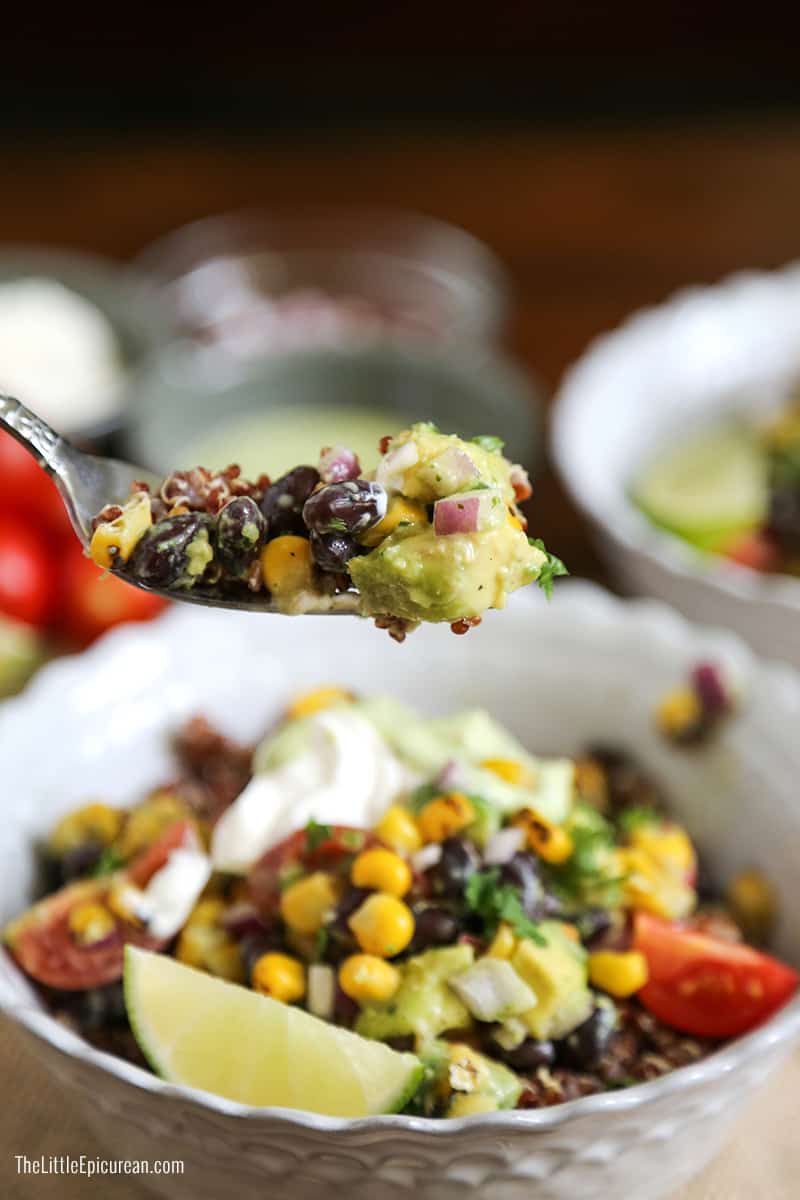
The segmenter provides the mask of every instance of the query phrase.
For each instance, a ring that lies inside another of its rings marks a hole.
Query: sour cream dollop
[[[320,713],[312,723],[312,747],[283,765],[253,779],[220,819],[213,831],[211,855],[215,869],[242,875],[270,848],[314,819],[321,823],[371,828],[397,796],[413,787],[420,780],[393,752],[368,719],[344,707]]]

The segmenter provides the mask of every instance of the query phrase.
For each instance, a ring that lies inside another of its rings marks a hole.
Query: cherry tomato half
[[[93,945],[81,946],[71,935],[69,927],[70,914],[78,905],[90,902],[103,903],[110,886],[110,876],[73,882],[34,905],[6,929],[4,939],[13,956],[25,972],[40,983],[60,990],[73,991],[84,990],[111,983],[121,978],[124,960],[124,947],[127,943],[154,950],[162,948],[168,940],[154,938],[142,927],[115,916],[115,927],[105,939]],[[178,821],[168,828],[155,843],[136,857],[124,873],[134,886],[143,887],[157,870],[164,866],[169,856],[190,834],[189,821]]]
[[[24,517],[24,523],[45,530],[51,535],[69,540],[75,536],[59,493],[54,483],[24,448],[8,433],[0,431],[0,514],[12,513]]]
[[[363,849],[378,842],[372,833],[349,826],[335,825],[330,827],[331,836],[318,841],[312,836],[310,843],[307,829],[299,830],[268,850],[252,868],[248,877],[248,886],[253,904],[264,915],[270,915],[276,908],[282,885],[298,869],[308,872],[321,870],[334,871]]]
[[[721,940],[640,912],[635,917],[633,947],[646,956],[650,979],[637,995],[644,1007],[670,1027],[697,1036],[724,1038],[738,1036],[754,1028],[789,1000],[797,988],[800,977],[796,971],[778,960],[744,945]]]
[[[86,557],[76,540],[75,546],[65,550],[62,559],[62,576],[60,626],[70,640],[80,645],[86,645],[114,626],[124,622],[149,620],[165,609],[166,601],[131,585],[116,577],[105,573]]]
[[[57,573],[48,544],[35,530],[20,523],[20,518],[6,516],[0,518],[0,612],[39,628],[47,624],[57,600]]]

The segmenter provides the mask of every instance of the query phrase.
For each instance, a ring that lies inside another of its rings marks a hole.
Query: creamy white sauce
[[[59,430],[68,431],[102,421],[115,413],[120,406],[123,371],[116,335],[104,314],[87,299],[52,279],[29,277],[0,283],[0,390],[17,395]]]
[[[268,849],[307,824],[312,818],[320,823],[348,825],[371,829],[394,800],[419,782],[419,777],[397,758],[370,721],[348,708],[323,711],[313,721],[311,748],[278,768],[255,777],[219,820],[213,831],[211,853],[215,869],[242,874]]]

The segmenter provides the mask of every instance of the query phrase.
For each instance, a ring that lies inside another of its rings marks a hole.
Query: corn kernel
[[[589,955],[588,966],[589,979],[593,986],[617,998],[625,998],[640,990],[648,981],[648,967],[646,957],[638,951],[617,952],[613,951],[598,951]]]
[[[130,924],[141,926],[142,922],[136,911],[136,901],[141,895],[139,889],[133,886],[122,877],[118,877],[109,889],[105,899],[108,909],[118,918]]]
[[[239,947],[232,937],[221,927],[191,921],[184,926],[179,937],[175,953],[178,961],[232,982],[240,983],[245,981],[245,971]]]
[[[672,739],[680,739],[689,735],[702,720],[703,712],[701,700],[694,689],[688,687],[674,689],[661,700],[656,711],[656,724],[661,733]]]
[[[93,532],[89,549],[90,556],[97,565],[108,570],[117,562],[126,562],[142,537],[152,524],[150,496],[145,492],[137,492],[123,507],[122,514],[112,521],[101,522]]]
[[[690,878],[696,867],[696,858],[693,846],[686,832],[680,826],[663,824],[640,825],[632,831],[630,837],[631,845],[648,855],[665,870],[682,879]]]
[[[732,880],[727,892],[727,897],[734,919],[748,939],[757,942],[765,942],[775,922],[777,914],[777,899],[773,887],[763,874],[756,870],[747,870],[740,873]]]
[[[51,834],[48,842],[49,848],[55,855],[62,855],[86,842],[95,842],[105,846],[110,845],[117,836],[125,815],[119,810],[100,802],[93,802],[69,813],[58,822]]]
[[[300,934],[313,935],[322,927],[329,912],[335,907],[339,892],[335,879],[326,872],[318,871],[299,880],[288,887],[282,892],[280,900],[280,911],[285,922],[292,930]]]
[[[529,768],[524,764],[515,760],[496,758],[487,758],[480,763],[481,767],[492,772],[505,782],[514,786],[525,787],[533,786],[535,782],[533,775]]]
[[[252,986],[256,991],[285,1003],[293,1003],[303,998],[306,990],[306,973],[303,964],[298,960],[282,953],[270,952],[259,957],[253,966],[252,975]]]
[[[388,846],[397,852],[412,854],[422,846],[422,839],[416,823],[408,810],[399,805],[393,805],[384,814],[374,831],[377,837]]]
[[[498,926],[496,933],[486,952],[490,958],[510,959],[516,947],[516,939],[509,925],[502,921]]]
[[[455,1091],[469,1093],[484,1091],[489,1080],[489,1063],[469,1045],[462,1043],[451,1043],[448,1047],[448,1055],[450,1062],[448,1073],[449,1088]]]
[[[376,546],[402,524],[417,525],[428,525],[428,516],[424,505],[407,499],[401,496],[394,495],[389,502],[385,516],[377,523],[359,535],[359,542],[371,548]]]
[[[524,809],[515,815],[512,823],[525,829],[528,847],[545,861],[552,864],[561,864],[571,857],[574,847],[572,838],[564,829],[551,823],[531,809]]]
[[[467,1093],[459,1092],[453,1096],[452,1100],[447,1110],[447,1117],[454,1118],[468,1116],[497,1111],[498,1107],[497,1099],[491,1093]]]
[[[186,924],[209,926],[218,925],[226,909],[225,903],[221,898],[215,897],[201,898],[193,909]]]
[[[524,528],[522,521],[515,511],[510,507],[509,507],[507,519],[507,524],[517,530],[523,530]]]
[[[694,891],[685,881],[666,871],[649,855],[634,847],[622,847],[615,852],[616,873],[623,877],[622,890],[624,907],[648,912],[668,920],[679,920],[689,915],[695,906],[696,896]]]
[[[95,902],[86,902],[77,905],[69,914],[68,925],[70,933],[76,942],[83,946],[89,946],[102,941],[112,933],[116,926],[114,918],[108,909],[99,903]]]
[[[388,959],[402,952],[409,944],[414,934],[415,922],[410,908],[401,900],[394,896],[383,893],[374,893],[365,900],[349,919],[348,924],[362,950],[369,954]]]
[[[287,709],[287,717],[294,719],[307,717],[331,707],[336,704],[348,701],[353,698],[351,693],[342,688],[335,686],[321,686],[314,689],[298,694],[292,701]]]
[[[263,548],[260,554],[262,576],[267,588],[274,596],[283,597],[311,588],[313,581],[313,568],[310,544],[306,538],[294,535],[281,535],[268,542]]]
[[[393,965],[374,955],[368,954],[356,954],[348,957],[341,965],[338,976],[339,984],[345,994],[355,1001],[361,1003],[388,1001],[395,995],[400,983],[400,973]]]
[[[400,898],[409,891],[412,881],[411,871],[407,863],[395,853],[381,847],[375,847],[361,852],[354,860],[351,871],[351,881],[355,886],[376,890]]]
[[[178,820],[186,819],[188,815],[187,807],[175,796],[167,792],[156,792],[147,800],[131,812],[127,817],[116,847],[123,859],[128,860],[154,843],[166,829]]]
[[[476,816],[474,806],[465,794],[458,792],[451,792],[434,798],[424,806],[418,816],[419,829],[425,842],[441,842],[461,831],[474,821]]]

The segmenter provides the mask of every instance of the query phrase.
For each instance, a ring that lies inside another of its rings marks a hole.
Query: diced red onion
[[[500,830],[489,838],[484,850],[483,856],[484,862],[488,865],[501,865],[509,861],[516,853],[522,849],[525,841],[525,831],[517,827],[509,827]]]
[[[463,779],[463,769],[461,763],[457,760],[453,759],[448,761],[442,768],[436,777],[435,782],[435,786],[443,790],[453,790],[459,787]]]
[[[732,699],[729,688],[720,670],[714,663],[700,663],[692,670],[691,677],[692,685],[700,700],[704,712],[707,716],[716,717],[728,712],[732,705]]]
[[[476,532],[479,526],[480,500],[479,495],[451,497],[437,501],[434,507],[434,533],[439,536],[443,536],[455,534],[467,534]]]
[[[436,843],[431,843],[424,846],[411,857],[411,865],[416,872],[421,874],[437,864],[440,860],[442,855],[442,849],[440,844]]]
[[[514,1016],[529,1010],[537,1004],[536,995],[507,960],[485,957],[463,972],[449,977],[448,984],[456,993],[473,1015],[481,1021],[494,1022],[501,1016]]]
[[[247,903],[242,903],[231,906],[223,915],[222,924],[236,939],[255,934],[262,934],[265,930],[264,924],[254,906]]]
[[[435,462],[438,472],[444,476],[454,491],[461,490],[474,483],[479,478],[479,472],[476,465],[467,453],[456,446],[450,446],[435,458]]]
[[[396,448],[390,447],[379,463],[375,475],[376,480],[389,492],[402,490],[403,478],[406,470],[418,463],[419,455],[416,445],[409,441]]]
[[[324,449],[320,457],[318,470],[322,481],[326,484],[354,480],[360,477],[361,469],[357,455],[350,448],[339,445]]]
[[[334,970],[331,966],[324,964],[312,964],[308,969],[307,1003],[310,1013],[328,1021],[333,1015],[336,992],[336,979]]]

